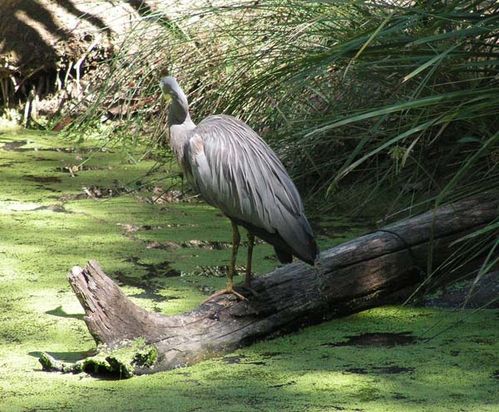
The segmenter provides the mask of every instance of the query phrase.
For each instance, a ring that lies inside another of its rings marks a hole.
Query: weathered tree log
[[[181,315],[168,317],[142,309],[129,300],[112,280],[104,274],[97,262],[91,260],[85,268],[74,267],[68,279],[85,310],[85,322],[97,342],[112,348],[141,337],[157,351],[157,358],[145,366],[135,365],[134,373],[143,374],[185,366],[248,344],[260,338],[272,336],[313,323],[388,303],[399,302],[415,290],[425,277],[425,270],[428,254],[431,253],[434,268],[446,260],[456,250],[448,246],[452,242],[498,218],[499,201],[494,195],[456,203],[394,224],[323,252],[319,269],[298,262],[287,265],[254,280],[253,289],[258,294],[245,301],[236,301],[227,296],[221,296],[200,306],[191,312]],[[474,264],[484,262],[480,257]]]

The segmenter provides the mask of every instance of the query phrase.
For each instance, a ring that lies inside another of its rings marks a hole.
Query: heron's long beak
[[[159,84],[163,97],[168,104],[172,99],[171,95],[167,91],[167,90],[163,84],[161,80]]]

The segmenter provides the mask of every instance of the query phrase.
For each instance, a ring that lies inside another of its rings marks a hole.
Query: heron
[[[175,78],[170,76],[160,79],[160,88],[165,99],[170,102],[168,117],[170,145],[187,180],[204,201],[220,210],[230,220],[232,227],[232,252],[227,274],[227,287],[213,295],[232,294],[241,299],[247,299],[235,290],[233,280],[240,241],[239,225],[246,229],[248,241],[247,260],[244,285],[250,289],[252,277],[252,259],[255,236],[267,242],[273,246],[278,259],[282,263],[291,263],[294,256],[313,266],[318,258],[319,250],[312,230],[304,211],[304,206],[298,191],[283,165],[275,153],[251,127],[235,117],[221,114],[208,116],[196,125],[190,117],[188,99]]]

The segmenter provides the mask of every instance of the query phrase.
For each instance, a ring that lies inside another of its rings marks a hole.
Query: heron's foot
[[[247,298],[232,288],[228,287],[226,287],[226,288],[216,292],[208,297],[207,299],[202,302],[203,304],[208,302],[219,296],[229,294],[229,295],[233,295],[239,300],[244,301],[248,300]]]

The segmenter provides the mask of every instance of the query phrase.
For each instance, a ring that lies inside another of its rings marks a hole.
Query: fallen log
[[[207,358],[222,354],[255,341],[339,316],[353,313],[375,306],[404,301],[427,277],[426,265],[430,254],[433,267],[444,264],[449,257],[455,260],[455,248],[449,246],[456,240],[498,218],[499,199],[494,196],[483,196],[442,207],[436,210],[398,222],[323,252],[319,268],[297,262],[284,266],[254,280],[253,287],[255,293],[246,301],[237,301],[231,296],[220,296],[201,305],[191,312],[175,316],[166,316],[144,310],[127,298],[119,288],[103,271],[97,262],[91,260],[85,268],[73,267],[68,280],[85,311],[84,319],[90,332],[101,348],[100,357],[87,359],[74,365],[64,365],[45,355],[40,359],[45,370],[111,372],[126,377],[136,374],[152,373],[193,364]],[[125,356],[115,354],[126,346],[134,348],[132,353]],[[467,263],[477,267],[484,261],[482,256]]]

